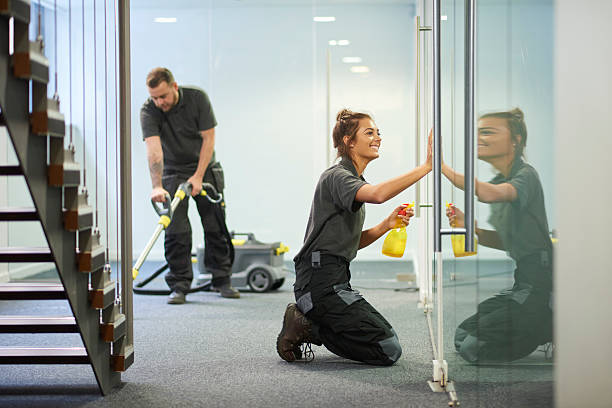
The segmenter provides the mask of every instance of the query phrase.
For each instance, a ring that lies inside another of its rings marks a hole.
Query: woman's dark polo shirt
[[[303,256],[305,261],[313,251],[319,251],[324,254],[329,254],[341,257],[348,262],[355,258],[359,244],[365,216],[365,209],[362,202],[355,201],[356,192],[367,182],[359,176],[351,160],[344,158],[338,163],[323,172],[316,187],[313,199],[304,241],[304,245],[294,259],[297,263]]]

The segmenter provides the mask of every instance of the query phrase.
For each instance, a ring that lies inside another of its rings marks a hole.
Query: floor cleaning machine
[[[259,242],[252,233],[240,233],[230,232],[226,229],[225,233],[230,243],[230,255],[232,262],[232,269],[231,284],[237,288],[249,288],[255,292],[264,292],[280,288],[284,282],[288,270],[284,266],[284,253],[288,252],[289,248],[280,242],[270,243]],[[156,228],[133,268],[132,274],[135,281],[145,260],[162,231],[166,229],[172,220],[173,213],[183,199],[190,196],[192,188],[191,184],[186,182],[180,185],[171,201],[169,194],[164,203],[156,203],[152,201],[153,207],[160,217]],[[197,285],[191,288],[189,293],[211,290],[211,275],[207,273],[204,261],[204,245],[197,247],[195,257],[192,257],[192,262],[197,264],[198,276]],[[170,289],[161,290],[147,289],[143,287],[169,268],[167,263],[156,270],[147,278],[134,284],[133,291],[138,294],[157,295],[170,295]],[[214,205],[216,216],[221,217],[220,224],[225,226],[223,211],[221,206],[222,200],[222,194],[217,192],[214,186],[208,183],[203,183],[201,193]],[[243,235],[247,239],[237,239]]]

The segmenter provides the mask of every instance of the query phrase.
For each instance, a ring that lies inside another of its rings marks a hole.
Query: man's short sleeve
[[[200,131],[204,131],[213,128],[217,125],[216,119],[213,110],[212,105],[208,96],[205,92],[201,91],[198,94],[198,126]]]
[[[140,114],[140,118],[141,126],[142,130],[143,140],[149,137],[154,136],[161,136],[161,127],[162,123],[161,119],[161,115],[153,111],[150,106],[149,107],[146,102],[141,109]]]
[[[528,204],[532,194],[532,189],[534,178],[537,178],[537,174],[528,166],[524,166],[508,181],[517,191],[517,202],[520,208],[524,208]]]
[[[329,179],[329,187],[334,204],[348,211],[354,212],[358,210],[360,206],[355,206],[355,197],[357,192],[363,185],[367,184],[364,180],[356,176],[349,171],[339,166]]]

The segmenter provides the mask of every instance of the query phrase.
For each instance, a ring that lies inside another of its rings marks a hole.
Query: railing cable
[[[121,303],[121,281],[119,273],[120,267],[120,230],[119,226],[120,220],[119,208],[120,204],[120,187],[119,152],[119,123],[118,119],[119,91],[118,86],[119,82],[118,77],[118,53],[117,48],[118,38],[117,9],[117,0],[113,0],[114,24],[114,65],[115,87],[115,160],[116,184],[116,220],[117,224],[116,233],[116,248],[117,266],[116,281],[118,302]],[[121,273],[131,273],[128,271],[124,271]]]
[[[108,146],[108,64],[107,41],[107,0],[104,0],[104,73],[105,77],[104,82],[105,86],[104,90],[105,122],[104,129],[105,127],[105,219],[106,223],[105,230],[106,254],[107,264],[109,261],[109,241],[110,237],[109,228],[109,201],[108,196],[109,185]]]
[[[82,70],[83,90],[82,88],[83,108],[83,121],[82,125],[83,141],[83,186],[85,190],[87,185],[86,170],[86,89],[85,66],[86,59],[85,56],[85,0],[82,0],[82,34],[83,38],[82,49],[82,57],[83,59]]]
[[[97,48],[96,5],[94,0],[93,5],[93,50],[94,54],[93,58],[94,72],[94,178],[95,200],[95,229],[99,230],[99,217],[98,194],[98,122],[97,95],[98,97],[97,84]]]
[[[69,40],[69,95],[69,146],[72,147],[73,145],[73,131],[72,96],[72,13],[71,0],[69,0],[68,4],[69,30],[68,28]]]
[[[57,32],[58,28],[57,19],[57,0],[54,0],[54,80],[55,90],[53,98],[56,100],[59,100],[58,89],[58,76],[57,61],[58,51]]]

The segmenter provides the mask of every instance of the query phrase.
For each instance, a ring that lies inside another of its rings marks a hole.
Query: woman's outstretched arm
[[[431,171],[431,164],[426,163],[419,166],[408,173],[377,184],[376,185],[368,184],[363,185],[357,192],[355,198],[356,201],[378,204],[383,203],[396,196],[403,191],[414,184]]]
[[[510,202],[516,200],[517,196],[516,188],[509,183],[494,184],[480,181],[475,178],[475,193],[479,200],[479,201],[487,203],[498,202]],[[459,189],[464,190],[465,182],[465,178],[463,174],[457,172],[445,163],[442,163],[442,172],[449,181]]]
[[[430,131],[428,142],[428,149],[426,162],[405,174],[377,184],[376,185],[368,184],[361,187],[357,192],[355,198],[356,201],[378,204],[383,203],[396,196],[403,191],[414,184],[431,171],[432,167],[432,132]]]

